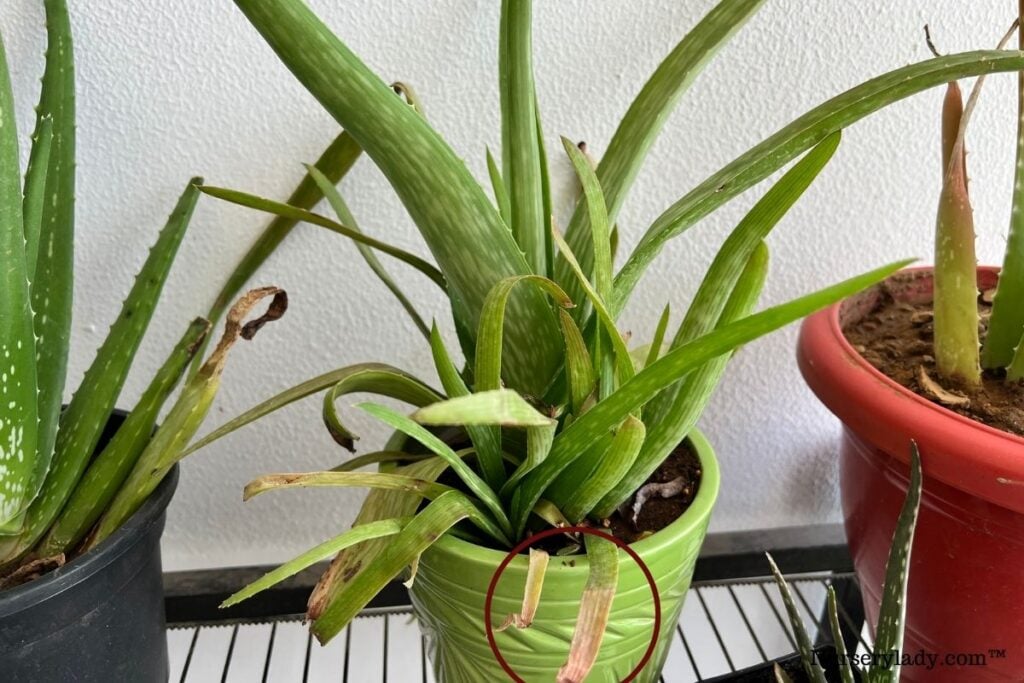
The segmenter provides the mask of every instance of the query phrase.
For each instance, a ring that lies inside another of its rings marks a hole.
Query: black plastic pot
[[[794,683],[802,683],[808,680],[803,668],[801,658],[797,653],[777,660],[706,680],[706,683],[777,683],[777,679],[774,673],[774,668],[777,663]],[[814,651],[817,661],[825,669],[827,681],[840,681],[838,655],[833,645],[816,647]],[[861,676],[854,670],[854,677],[858,682]]]
[[[179,473],[176,466],[138,511],[120,529],[99,546],[45,576],[21,586],[0,592],[0,679],[5,683],[115,683],[159,683],[168,679],[168,660],[165,630],[160,539],[165,523],[165,510],[176,488]]]

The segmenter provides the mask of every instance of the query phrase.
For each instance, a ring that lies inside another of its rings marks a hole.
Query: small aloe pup
[[[880,610],[869,667],[863,671],[857,670],[851,663],[851,656],[846,652],[841,630],[834,590],[829,586],[827,600],[830,626],[838,654],[841,683],[853,683],[855,669],[859,679],[869,683],[898,683],[900,679],[905,615],[912,545],[921,501],[923,478],[917,445],[912,443],[910,457],[911,466],[908,492],[897,522],[887,563]],[[796,604],[786,582],[770,554],[769,561],[785,605],[793,632],[800,650],[801,659],[807,679],[813,683],[829,683],[824,670],[814,658],[813,647]],[[789,683],[790,679],[776,664],[775,673],[779,683]]]
[[[1024,380],[1024,215],[1024,74],[1019,73],[1017,95],[1018,119],[1015,176],[1008,238],[998,284],[991,294],[992,307],[983,343],[979,344],[978,288],[976,283],[975,228],[968,184],[965,137],[969,121],[979,97],[984,78],[977,79],[965,107],[958,83],[948,84],[942,112],[942,182],[935,236],[934,303],[934,340],[935,362],[940,381],[951,381],[960,391],[948,391],[923,375],[922,384],[941,401],[955,405],[969,404],[971,393],[982,385],[983,370],[1004,375],[1008,383]],[[1024,31],[1019,30],[1019,18],[1001,42],[1000,48],[1017,32],[1019,47],[1024,48]],[[1020,2],[1020,12],[1024,18],[1024,2]]]
[[[68,405],[63,407],[71,326],[74,240],[75,126],[74,65],[70,21],[64,0],[45,0],[48,46],[40,100],[27,171],[22,180],[12,93],[3,44],[0,39],[0,449],[0,587],[15,584],[101,542],[134,512],[169,470],[199,426],[216,391],[226,351],[238,336],[239,321],[260,297],[284,295],[273,288],[246,297],[232,313],[224,340],[197,376],[189,381],[161,428],[154,433],[157,418],[211,327],[202,317],[189,325],[112,440],[93,457],[149,322],[197,202],[199,178],[191,179],[140,270],[116,320]]]
[[[1016,52],[988,51],[949,56],[907,66],[866,82],[808,112],[697,185],[659,216],[616,270],[617,218],[630,189],[671,111],[708,61],[763,3],[749,0],[722,0],[677,45],[640,89],[599,162],[593,163],[579,146],[563,139],[565,160],[576,172],[582,192],[562,232],[554,219],[546,149],[533,80],[530,0],[505,0],[501,5],[497,77],[502,116],[500,163],[488,154],[489,190],[479,183],[429,123],[407,87],[390,88],[299,0],[234,0],[286,65],[345,129],[285,203],[213,186],[203,192],[276,216],[228,282],[213,314],[300,220],[349,237],[428,340],[441,389],[388,364],[366,363],[324,374],[268,400],[196,443],[197,448],[295,400],[324,391],[324,422],[337,442],[351,451],[355,438],[339,417],[336,401],[350,393],[376,393],[412,405],[412,414],[366,402],[359,407],[397,431],[385,448],[353,458],[333,471],[268,475],[249,484],[246,497],[281,488],[323,486],[372,488],[354,527],[306,553],[230,599],[232,604],[317,561],[337,556],[309,601],[312,630],[322,642],[331,639],[389,582],[413,567],[412,599],[435,652],[435,668],[447,682],[504,676],[486,644],[480,617],[487,581],[505,551],[538,529],[569,524],[603,525],[625,503],[642,508],[644,496],[634,496],[684,441],[696,453],[703,471],[694,505],[675,522],[635,545],[658,565],[666,625],[676,619],[717,490],[718,472],[711,449],[694,428],[732,353],[742,345],[886,277],[902,265],[895,263],[772,308],[754,313],[767,270],[767,236],[833,157],[844,127],[896,100],[963,75],[1022,68],[1024,57]],[[651,614],[625,613],[626,602],[608,600],[609,587],[631,585],[638,571],[621,552],[610,563],[606,542],[586,542],[587,558],[549,562],[538,604],[530,600],[517,622],[534,625],[497,634],[516,665],[533,656],[538,676],[622,680],[640,657]],[[793,161],[722,244],[675,330],[667,307],[646,349],[630,349],[616,323],[640,277],[668,241]],[[336,186],[363,151],[381,169],[404,204],[433,256],[433,263],[363,233]],[[424,322],[386,273],[378,252],[414,267],[448,300],[464,365],[437,327]],[[668,627],[642,680],[656,678]],[[335,218],[312,212],[325,196]],[[501,607],[502,618],[517,609],[518,599]],[[509,566],[526,573],[526,558]],[[572,595],[570,605],[548,596]]]

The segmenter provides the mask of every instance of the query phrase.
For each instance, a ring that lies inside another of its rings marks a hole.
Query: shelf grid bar
[[[268,623],[171,627],[168,632],[172,683],[236,683],[258,681],[265,683],[319,683],[328,681],[402,683],[413,681],[435,683],[420,633],[408,606],[366,611],[326,646],[318,645],[296,615],[286,615]],[[692,683],[792,653],[793,641],[781,601],[770,576],[751,579],[695,582],[688,597],[661,679],[662,683]],[[822,573],[797,577],[789,581],[805,614],[810,634],[821,643],[831,641],[825,609],[827,585],[834,585],[839,595],[860,598],[851,574]],[[845,642],[865,644],[862,625],[841,605]]]

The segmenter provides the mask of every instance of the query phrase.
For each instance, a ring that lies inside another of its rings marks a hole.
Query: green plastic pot
[[[410,595],[438,681],[442,683],[471,683],[510,680],[488,643],[484,619],[486,591],[506,553],[472,544],[447,534],[422,555]],[[687,439],[702,463],[703,478],[693,503],[681,517],[661,531],[631,545],[650,570],[660,595],[662,621],[655,651],[635,682],[657,681],[667,655],[719,489],[719,468],[710,444],[695,429]],[[585,557],[552,557],[547,570],[541,600],[533,624],[527,629],[510,628],[494,634],[501,653],[515,674],[524,681],[551,683],[567,657],[589,568]],[[654,603],[649,584],[640,567],[620,549],[619,586],[597,662],[587,679],[587,683],[620,683],[639,664],[652,639],[654,624]],[[520,611],[528,564],[525,554],[514,558],[502,574],[493,598],[492,612],[495,628],[509,614]]]

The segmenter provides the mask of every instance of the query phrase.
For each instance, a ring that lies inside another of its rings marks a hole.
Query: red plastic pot
[[[846,533],[870,623],[876,624],[887,556],[898,513],[907,491],[910,440],[919,443],[925,477],[924,492],[911,561],[904,654],[911,657],[921,652],[938,657],[934,666],[905,667],[902,680],[935,682],[990,681],[1024,681],[1024,439],[958,415],[908,390],[874,369],[847,341],[842,330],[871,310],[881,293],[877,287],[809,317],[801,328],[797,360],[807,384],[844,425],[840,445],[840,486]],[[897,301],[926,302],[932,299],[931,269],[912,269],[896,275],[886,285]],[[979,287],[986,289],[997,283],[997,269],[982,266],[978,272]]]

